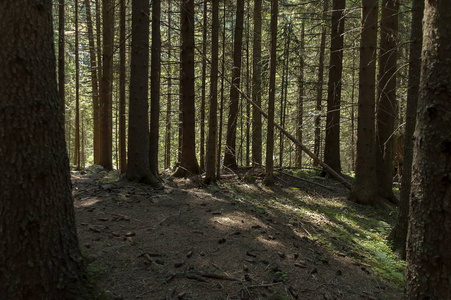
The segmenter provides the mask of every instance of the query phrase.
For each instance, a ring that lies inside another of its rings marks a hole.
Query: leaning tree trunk
[[[403,167],[400,194],[400,199],[397,222],[391,233],[389,238],[392,242],[392,249],[396,252],[404,259],[406,258],[406,243],[408,227],[409,200],[410,196],[412,174],[413,146],[413,134],[415,129],[419,86],[420,82],[421,64],[422,30],[422,24],[424,5],[424,0],[414,0],[412,4],[412,18],[410,44],[410,56],[407,99],[406,118],[404,137],[404,144]]]
[[[181,0],[181,69],[180,88],[181,92],[182,124],[183,128],[181,156],[180,165],[174,174],[177,177],[186,177],[192,175],[200,174],[200,169],[197,160],[195,150],[195,96],[194,83],[195,79],[194,68],[194,0]]]
[[[232,169],[237,169],[236,146],[236,136],[239,102],[239,93],[235,88],[231,87],[230,96],[230,108],[227,126],[227,136],[225,148],[224,165]],[[236,87],[240,88],[241,62],[242,58],[241,53],[244,16],[244,0],[237,0],[237,7],[235,29],[232,76],[232,82]]]
[[[360,55],[360,65],[358,111],[357,148],[357,152],[355,180],[349,199],[357,203],[373,205],[378,203],[375,157],[375,74],[376,68],[377,36],[378,0],[362,0],[362,25]]]
[[[451,120],[451,61],[449,57],[451,41],[451,11],[447,0],[427,0],[425,4],[423,24],[423,38],[422,65],[420,91],[418,106],[418,120],[415,132],[414,152],[412,176],[412,189],[410,203],[409,225],[407,247],[406,278],[405,299],[450,299],[451,253],[449,247],[451,243],[451,132],[450,128]]]
[[[278,8],[278,0],[272,1],[271,14],[271,45],[270,58],[269,89],[268,112],[268,119],[266,159],[266,174],[264,180],[265,185],[274,185],[273,165],[274,166],[273,156],[274,150],[274,112],[275,92],[276,84],[275,86],[276,76],[276,62],[277,40],[277,30]]]
[[[0,58],[2,65],[0,70],[0,167],[2,174],[0,181],[0,299],[94,299],[93,294],[89,296],[82,258],[77,239],[67,153],[64,134],[64,105],[58,94],[56,76],[56,67],[52,23],[52,1],[2,0],[0,4],[0,43],[2,47]]]
[[[338,173],[341,173],[340,150],[340,110],[342,83],[343,57],[343,40],[345,16],[344,16],[346,0],[333,0],[332,17],[331,40],[329,75],[327,106],[326,127],[324,154],[324,162]]]
[[[393,166],[394,136],[395,120],[397,113],[396,90],[397,66],[397,45],[399,0],[383,0],[381,12],[381,30],[379,62],[378,91],[377,116],[376,151],[376,168],[378,183],[378,195],[392,202],[396,203],[397,199],[392,190],[393,184]]]

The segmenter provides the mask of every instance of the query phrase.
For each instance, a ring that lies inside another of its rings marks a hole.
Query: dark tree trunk
[[[88,34],[88,38],[90,58],[90,64],[92,92],[93,106],[93,144],[94,160],[94,164],[100,164],[100,155],[99,151],[100,143],[100,111],[99,98],[98,77],[98,73],[94,40],[93,25],[92,19],[91,12],[90,0],[84,0],[86,11],[86,15]]]
[[[149,161],[149,134],[148,111],[148,80],[149,58],[149,2],[141,0],[132,0],[132,31],[130,81],[129,125],[128,154],[128,160],[127,173],[125,177],[129,180],[135,180],[153,185],[157,187],[162,186],[158,178],[151,172]]]
[[[73,163],[79,171],[80,167],[80,108],[80,73],[79,50],[79,27],[78,25],[79,21],[78,4],[78,0],[74,0],[75,16],[75,21],[74,19],[75,27],[75,62],[75,100],[76,104],[75,109],[75,131],[74,150]]]
[[[58,76],[58,89],[60,100],[65,104],[65,0],[59,0],[59,6],[58,13],[59,11],[58,20]]]
[[[201,96],[200,121],[200,166],[201,170],[205,170],[205,120],[206,86],[206,69],[207,63],[206,59],[207,51],[207,26],[208,22],[207,17],[208,16],[207,9],[207,0],[204,0],[203,7],[203,22],[202,45],[202,73]]]
[[[220,178],[221,164],[221,152],[222,146],[223,124],[224,98],[224,86],[225,76],[224,78],[225,71],[226,43],[226,15],[227,17],[226,8],[226,3],[224,0],[223,5],[223,20],[222,43],[222,51],[221,72],[224,76],[221,76],[221,91],[219,113],[219,130],[218,137],[217,160],[217,172],[216,176],[218,180]]]
[[[211,68],[210,91],[209,127],[207,143],[206,164],[206,177],[205,182],[208,183],[216,181],[216,157],[217,135],[217,120],[218,90],[217,86],[218,82],[218,63],[219,41],[219,0],[212,0],[212,38],[211,45],[212,49]]]
[[[120,0],[120,50],[119,48],[120,55],[119,90],[119,168],[122,174],[126,172],[126,154],[127,156],[126,147],[126,42],[127,44],[126,35],[126,7],[125,0]]]
[[[304,64],[305,48],[304,50],[305,44],[305,27],[303,22],[302,27],[300,45],[300,60],[298,84],[298,88],[299,92],[297,102],[297,106],[296,110],[297,114],[296,119],[296,139],[301,143],[303,143],[303,132],[302,128],[303,124],[304,98]],[[296,154],[295,163],[298,168],[302,168],[302,149],[296,145]]]
[[[274,185],[273,165],[274,166],[273,156],[274,152],[274,112],[275,92],[276,84],[275,86],[276,76],[276,62],[277,38],[278,0],[276,0],[271,2],[271,44],[270,59],[269,88],[268,111],[268,121],[266,153],[266,174],[264,180],[264,185]]]
[[[225,150],[224,165],[232,169],[237,169],[236,146],[236,136],[239,102],[239,92],[232,85],[230,93],[230,107],[227,128],[227,136]],[[242,58],[241,54],[243,30],[244,14],[244,0],[237,0],[237,5],[235,29],[234,44],[232,79],[232,84],[239,88],[240,86],[241,62]]]
[[[180,165],[174,174],[177,177],[186,177],[192,175],[200,174],[200,169],[197,160],[195,150],[195,97],[194,82],[195,78],[194,69],[194,0],[181,0],[181,74],[180,85],[181,91],[180,95],[182,108],[182,122],[183,130],[181,156]]]
[[[171,118],[172,112],[171,114],[172,106],[172,68],[171,59],[172,55],[171,26],[168,26],[167,30],[168,50],[168,70],[167,74],[169,74],[167,84],[167,101],[166,124],[165,149],[165,169],[170,168],[171,164],[171,142],[172,136],[171,132],[172,128]],[[171,0],[168,0],[168,24],[171,24],[172,20],[172,4]]]
[[[158,165],[159,143],[159,137],[160,91],[161,61],[161,38],[160,29],[161,7],[161,0],[152,0],[152,28],[151,73],[151,113],[149,145],[149,160],[151,172],[158,177]]]
[[[421,63],[422,31],[422,24],[424,5],[424,0],[414,0],[412,4],[412,20],[410,42],[410,57],[407,100],[406,121],[404,136],[404,144],[403,167],[400,194],[400,199],[397,222],[391,233],[389,238],[392,243],[393,250],[399,254],[404,260],[406,256],[406,244],[408,225],[409,203],[412,176],[413,144],[414,143],[413,134],[415,129],[417,109],[419,85],[420,83]]]
[[[355,180],[349,199],[357,203],[373,205],[378,204],[378,195],[375,159],[375,80],[377,45],[377,36],[378,0],[362,0],[362,30],[361,34],[359,87],[358,112],[357,152]]]
[[[101,128],[100,160],[100,164],[107,170],[112,170],[113,167],[112,162],[112,92],[113,70],[113,59],[114,27],[114,0],[102,0],[103,6],[102,12],[103,26],[103,64],[102,78],[100,84],[100,94],[101,116],[100,120]]]
[[[449,299],[450,295],[451,261],[451,252],[449,248],[451,244],[451,105],[450,97],[451,91],[451,62],[450,58],[451,32],[451,11],[447,0],[426,0],[425,5],[423,23],[423,37],[422,64],[420,90],[418,105],[417,123],[415,134],[409,221],[407,249],[405,299]]]
[[[64,133],[64,105],[58,94],[56,76],[56,66],[52,22],[52,1],[2,0],[0,4],[0,42],[2,46],[0,76],[0,167],[2,174],[0,181],[0,299],[93,299],[95,296],[89,294],[76,232],[72,194]]]
[[[323,92],[324,70],[325,44],[326,42],[326,25],[323,23],[322,28],[320,44],[319,60],[318,71],[318,78],[316,95],[315,120],[314,143],[314,153],[319,159],[321,150],[321,124],[322,102]],[[324,0],[323,15],[326,13],[327,9],[328,2]],[[313,165],[316,166],[318,165],[314,160]]]
[[[254,23],[253,36],[253,57],[252,100],[261,108],[261,76],[262,71],[261,62],[261,45],[262,33],[261,35],[262,19],[261,13],[262,7],[262,0],[254,0],[254,12],[253,19]],[[252,159],[253,165],[262,165],[262,118],[260,112],[253,106],[252,115]]]
[[[344,24],[345,20],[344,13],[346,0],[334,0],[332,10],[331,46],[330,53],[329,79],[328,88],[326,128],[324,156],[324,162],[330,167],[338,173],[341,173],[340,152],[340,108],[342,84],[343,56],[343,44]]]
[[[397,58],[397,45],[399,0],[383,0],[381,11],[381,23],[379,65],[378,88],[376,148],[376,168],[378,183],[378,192],[381,197],[393,202],[397,202],[397,199],[392,190],[393,182],[393,159],[394,141],[393,134],[395,125],[395,121],[398,111],[396,99]]]

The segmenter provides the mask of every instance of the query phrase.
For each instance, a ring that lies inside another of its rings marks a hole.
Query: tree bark
[[[451,263],[451,252],[448,247],[451,243],[451,106],[450,96],[451,92],[451,62],[449,58],[451,39],[451,12],[448,1],[442,0],[426,0],[425,5],[423,23],[423,41],[421,78],[416,130],[415,134],[413,163],[408,236],[407,245],[406,280],[405,299],[449,299],[450,293]]]
[[[340,150],[340,110],[342,83],[343,57],[343,42],[344,26],[345,18],[344,16],[346,0],[333,0],[332,17],[330,60],[327,106],[326,127],[324,154],[324,162],[338,173],[341,173]]]
[[[94,160],[94,164],[100,164],[100,155],[99,151],[100,143],[100,113],[99,97],[98,76],[98,70],[97,66],[95,45],[94,40],[93,25],[91,11],[90,0],[84,0],[86,11],[86,16],[88,35],[88,39],[90,58],[91,86],[92,84],[92,93],[93,121],[93,144]]]
[[[119,49],[120,55],[120,61],[119,84],[119,168],[122,174],[126,172],[126,158],[127,154],[126,147],[126,42],[127,44],[126,35],[126,7],[125,0],[120,0],[120,45]]]
[[[129,125],[128,154],[128,162],[126,178],[128,179],[150,184],[156,187],[160,187],[161,183],[151,170],[149,162],[149,133],[148,110],[148,86],[149,52],[149,2],[141,0],[132,0],[132,31],[130,81]]]
[[[56,75],[56,64],[52,23],[52,1],[2,0],[0,4],[0,42],[2,46],[0,76],[0,168],[3,172],[0,181],[0,299],[91,299],[95,297],[88,291],[81,254],[77,238],[69,170],[69,161],[66,150],[64,131],[64,104],[58,94]]]
[[[268,113],[268,119],[266,159],[266,174],[264,180],[264,184],[269,186],[274,184],[273,168],[274,164],[273,158],[274,150],[274,112],[275,92],[276,84],[275,86],[276,76],[276,62],[277,40],[277,30],[278,8],[278,0],[276,0],[271,2],[271,41],[270,62],[269,85]]]
[[[231,87],[230,94],[230,107],[227,128],[227,136],[225,150],[224,165],[232,169],[237,169],[236,146],[236,135],[238,115],[239,94],[235,88]],[[241,54],[244,16],[244,0],[237,0],[237,5],[235,29],[233,61],[232,78],[232,82],[235,86],[240,87],[241,63],[242,58]]]
[[[304,64],[305,46],[305,27],[303,22],[302,27],[300,45],[300,64],[299,69],[298,88],[299,92],[297,101],[297,105],[296,112],[297,110],[296,123],[296,139],[302,143],[303,141],[303,132],[302,128],[303,124],[304,99],[304,68],[305,62]],[[296,145],[296,154],[295,163],[298,168],[302,168],[302,149]]]
[[[216,163],[217,131],[217,122],[218,90],[217,86],[218,82],[218,63],[219,41],[219,0],[212,0],[212,36],[211,45],[212,51],[210,83],[210,97],[209,120],[209,127],[206,154],[206,177],[205,182],[208,183],[217,181],[216,170]]]
[[[58,89],[60,100],[65,104],[65,0],[59,0],[59,6],[58,13],[59,11],[58,20]]]
[[[103,6],[102,12],[103,26],[103,69],[100,84],[100,94],[101,116],[100,120],[101,128],[100,160],[100,164],[107,170],[112,170],[113,167],[112,162],[112,92],[113,70],[113,61],[114,25],[114,0],[102,0]]]
[[[378,183],[378,190],[379,196],[395,203],[398,201],[392,190],[393,182],[393,156],[395,119],[398,112],[396,96],[397,60],[397,46],[398,24],[399,0],[383,0],[381,11],[381,23],[379,65],[378,88],[377,118],[376,123],[377,127],[376,138],[376,168]]]
[[[377,36],[378,0],[362,0],[362,32],[361,32],[359,88],[358,111],[357,150],[355,181],[349,199],[352,201],[363,204],[374,205],[379,204],[376,173],[375,156],[375,79],[377,47]]]
[[[321,147],[321,124],[322,102],[323,92],[324,70],[325,44],[326,42],[326,25],[322,23],[322,29],[320,43],[318,73],[317,92],[316,96],[315,119],[314,144],[314,154],[318,157],[320,157]],[[324,0],[323,15],[326,13],[327,9],[328,2]],[[316,162],[312,162],[314,166],[317,166]]]
[[[419,87],[420,83],[421,63],[422,31],[422,24],[424,5],[424,0],[414,0],[412,4],[412,20],[410,42],[410,56],[407,99],[406,118],[406,122],[404,136],[404,144],[403,167],[401,183],[399,208],[397,221],[389,237],[392,243],[393,250],[399,254],[401,258],[406,259],[406,245],[408,226],[409,202],[411,186],[412,174],[413,146],[414,141],[413,134],[415,129]]]
[[[159,160],[158,162],[159,146],[159,131],[160,109],[160,87],[161,65],[161,36],[160,29],[161,7],[161,0],[152,0],[152,35],[151,58],[151,112],[149,146],[149,157],[150,169],[155,176],[158,176],[158,168]]]
[[[181,156],[180,165],[174,174],[177,177],[185,177],[200,174],[200,169],[197,160],[195,150],[195,119],[195,97],[194,82],[195,78],[194,69],[194,0],[181,0],[181,76],[180,80],[182,113],[182,122],[183,130]]]
[[[208,14],[207,12],[208,8],[207,4],[207,0],[204,0],[203,7],[203,21],[202,46],[202,72],[201,97],[200,120],[200,169],[205,171],[205,119],[206,111],[205,113],[206,95],[206,60],[205,58],[207,54],[207,26],[208,22],[207,18]]]
[[[74,150],[73,163],[79,171],[80,167],[80,158],[81,154],[80,147],[80,73],[79,50],[79,27],[78,25],[79,21],[78,4],[78,0],[74,1],[75,14],[74,12],[75,18],[74,22],[75,24],[75,58],[75,100],[76,104],[75,109],[75,133]]]
[[[166,124],[165,149],[165,169],[170,168],[171,164],[171,142],[172,136],[171,132],[172,128],[171,118],[172,112],[171,113],[172,107],[172,66],[171,62],[172,52],[172,41],[171,26],[167,26],[168,46],[168,70],[167,74],[169,74],[168,78],[167,87],[167,101]],[[168,0],[168,24],[171,24],[172,20],[172,4],[171,0]]]
[[[262,8],[262,0],[254,0],[254,10],[253,19],[254,23],[253,36],[253,56],[252,99],[260,108],[261,106],[261,76],[262,71],[261,62],[261,46],[262,32],[261,34],[262,20],[261,12]],[[253,165],[262,165],[262,119],[259,111],[253,106],[252,115],[252,159]]]

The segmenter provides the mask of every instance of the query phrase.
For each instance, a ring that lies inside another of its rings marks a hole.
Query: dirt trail
[[[304,223],[288,224],[286,216],[274,214],[270,216],[244,200],[241,194],[217,187],[203,187],[195,180],[177,180],[164,190],[155,190],[146,185],[102,178],[105,174],[72,175],[78,233],[82,250],[89,262],[89,271],[96,283],[114,299],[312,299],[402,299],[401,292],[375,275],[369,266],[357,263],[338,251],[331,253],[318,243],[307,238],[309,231]],[[257,184],[241,184],[263,198],[271,195]],[[275,193],[282,192],[282,188],[276,188]]]

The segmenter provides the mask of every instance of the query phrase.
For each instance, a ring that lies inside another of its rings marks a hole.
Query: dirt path
[[[219,187],[199,187],[199,183],[181,179],[164,190],[155,190],[145,185],[102,178],[105,174],[72,175],[78,231],[82,250],[90,263],[89,270],[96,283],[114,299],[342,299],[401,299],[401,292],[375,275],[369,266],[358,263],[339,251],[331,252],[307,237],[310,233],[304,222],[288,222],[286,215],[276,213],[271,215],[245,200],[242,193]],[[254,195],[263,199],[273,195],[258,185],[240,183]]]

